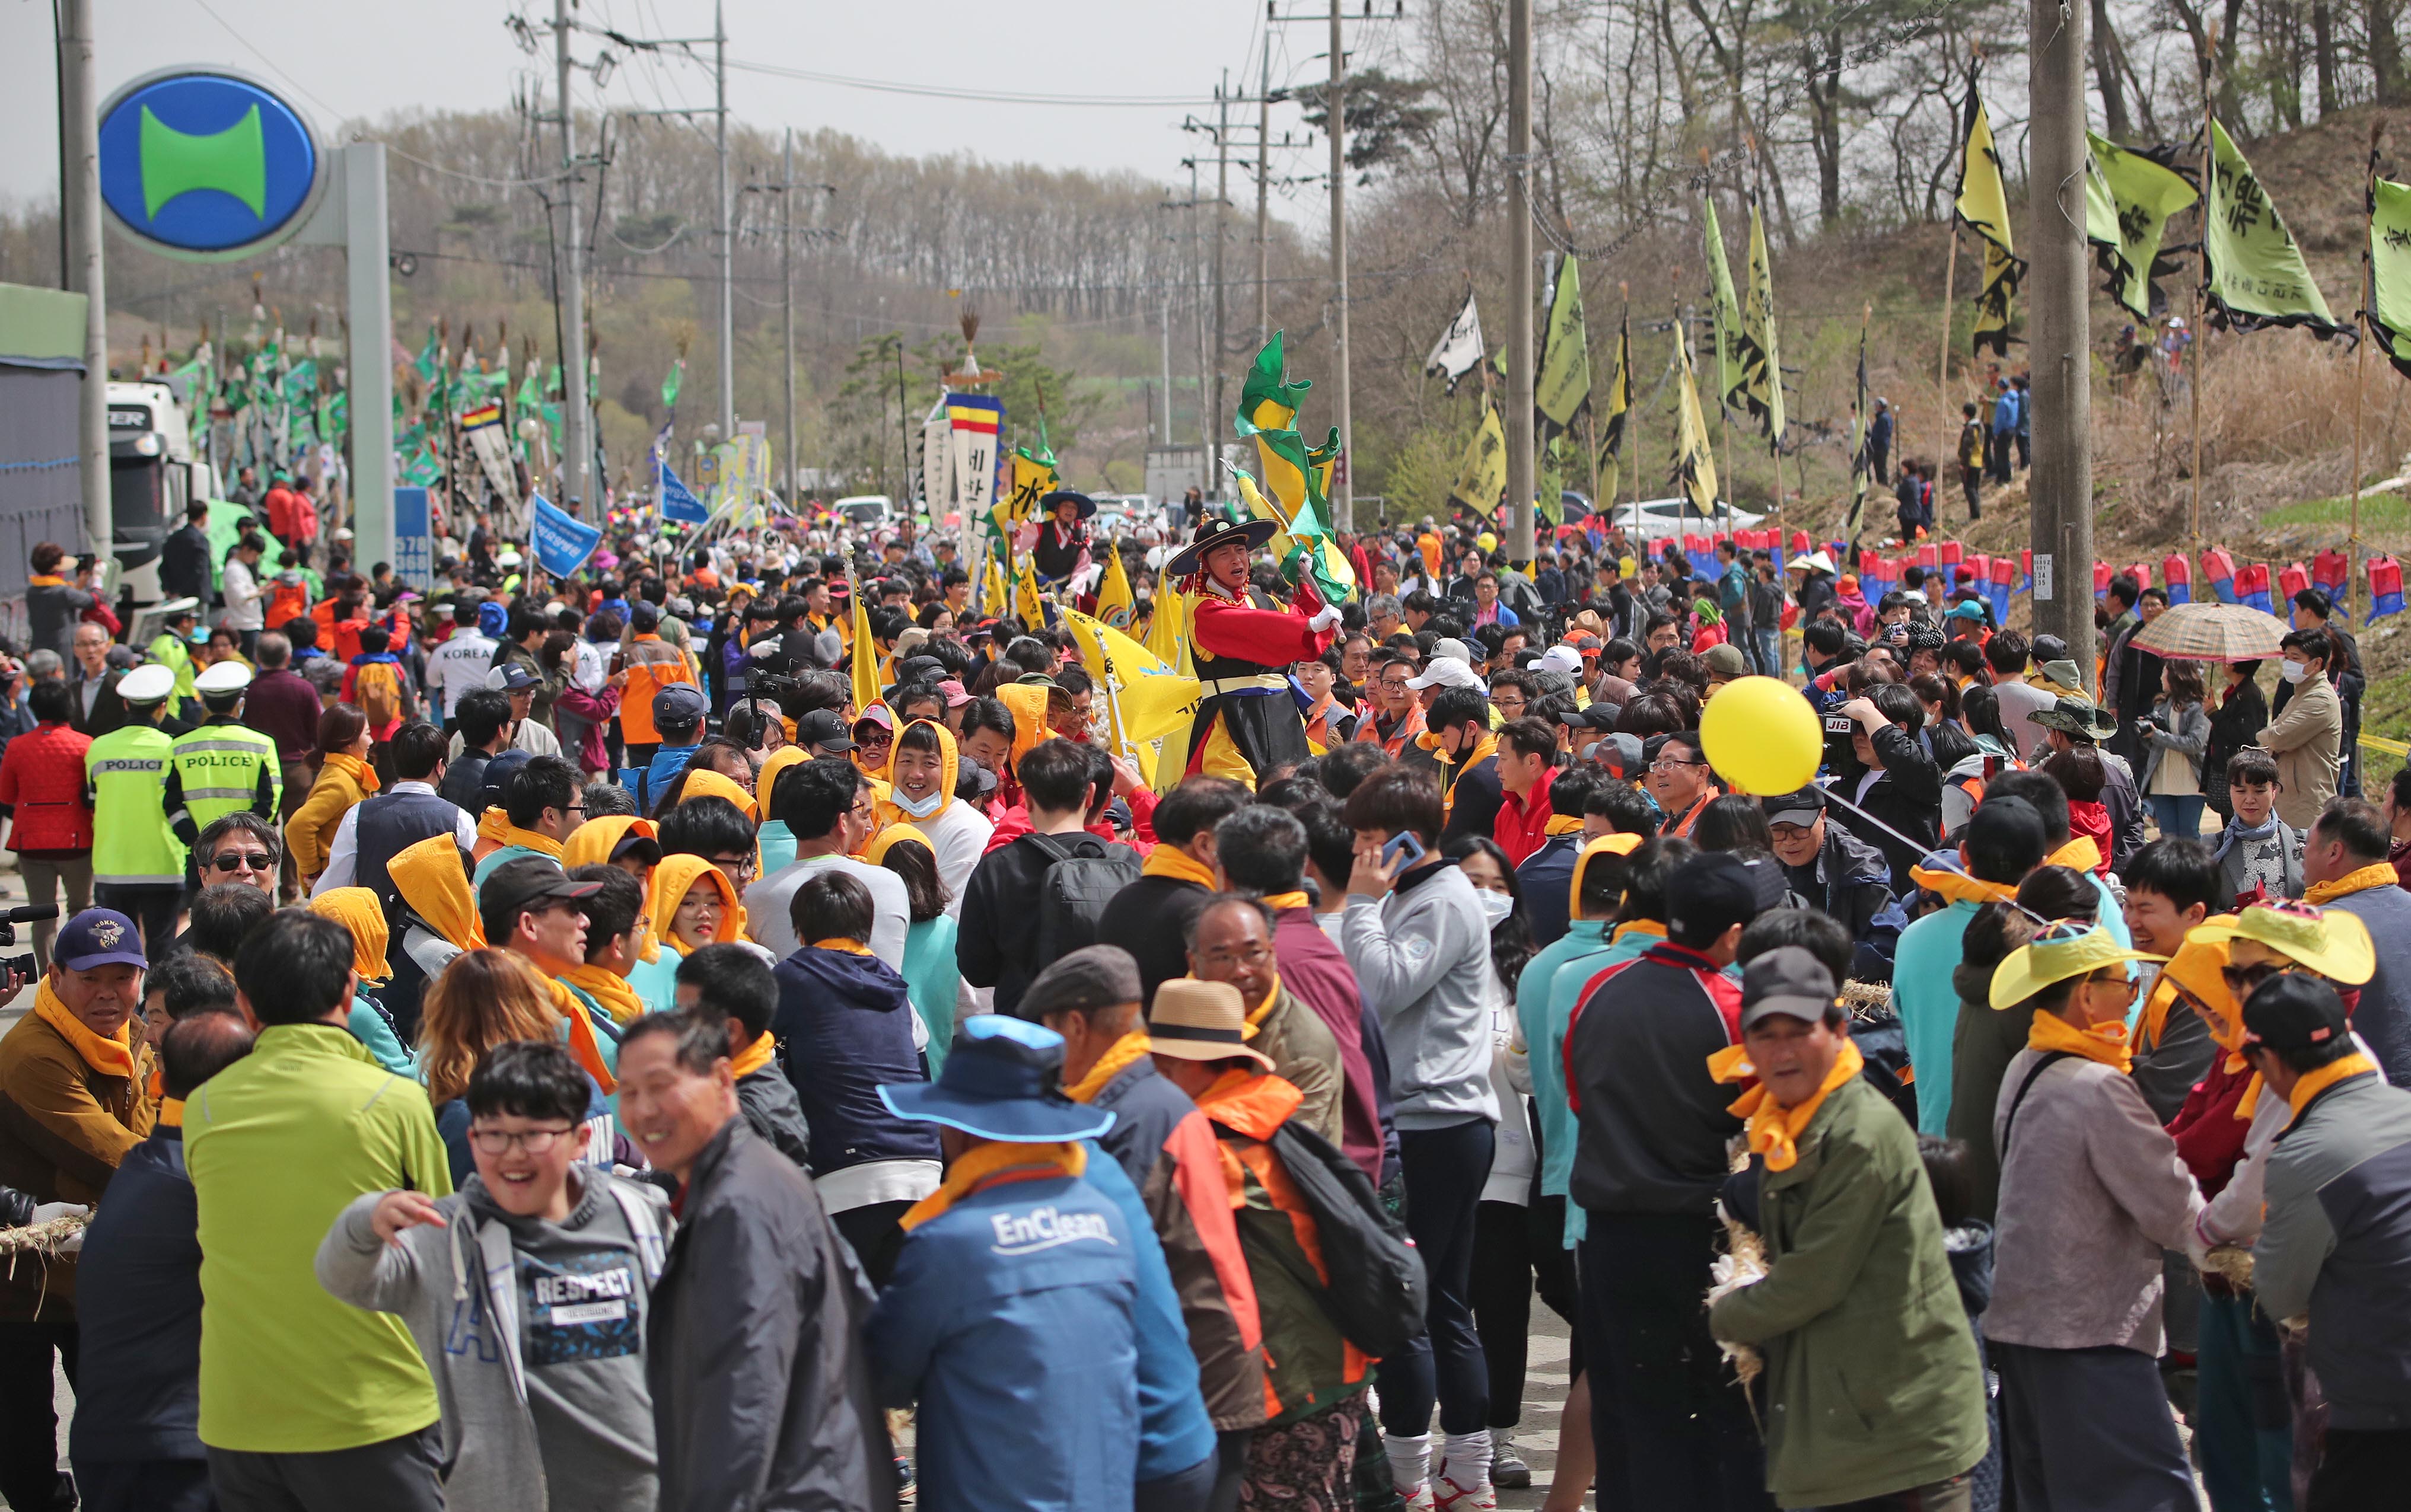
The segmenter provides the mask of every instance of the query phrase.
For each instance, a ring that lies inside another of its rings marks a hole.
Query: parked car
[[[1609,518],[1629,537],[1654,541],[1688,533],[1702,534],[1759,527],[1764,517],[1761,514],[1736,508],[1720,500],[1712,514],[1703,515],[1693,507],[1688,498],[1669,498],[1621,503],[1613,506]]]
[[[886,495],[862,495],[839,498],[831,506],[834,513],[858,529],[875,529],[889,524],[894,517],[892,501]]]

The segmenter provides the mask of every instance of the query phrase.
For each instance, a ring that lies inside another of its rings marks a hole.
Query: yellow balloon
[[[1495,533],[1490,531],[1483,531],[1477,538],[1477,545],[1485,554],[1497,549],[1498,539]]]
[[[1813,780],[1822,757],[1822,723],[1803,694],[1778,678],[1750,676],[1727,684],[1709,700],[1702,714],[1700,731],[1705,760],[1736,792],[1758,795],[1776,795],[1800,790]]]

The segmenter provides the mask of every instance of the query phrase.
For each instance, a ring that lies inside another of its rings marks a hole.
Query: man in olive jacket
[[[1964,1477],[1988,1448],[1985,1390],[1974,1337],[1956,1288],[1913,1130],[1866,1081],[1830,974],[1807,951],[1787,946],[1752,960],[1744,974],[1743,1042],[1711,1059],[1721,1081],[1757,1080],[1732,1110],[1746,1117],[1749,1147],[1763,1162],[1757,1179],[1757,1217],[1769,1268],[1761,1279],[1728,1291],[1711,1305],[1710,1328],[1717,1339],[1757,1346],[1765,1359],[1767,1488],[1781,1506],[1856,1505],[1965,1505]]]

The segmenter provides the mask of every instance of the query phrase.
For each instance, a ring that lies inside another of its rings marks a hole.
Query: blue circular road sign
[[[190,68],[149,76],[122,88],[104,107],[98,125],[101,198],[123,230],[158,250],[189,257],[224,258],[272,244],[299,228],[320,186],[323,156],[306,120],[279,95],[255,81],[223,69]]]

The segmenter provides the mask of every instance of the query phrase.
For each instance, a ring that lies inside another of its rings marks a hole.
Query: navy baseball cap
[[[983,1139],[1005,1142],[1047,1142],[1096,1138],[1114,1127],[1116,1113],[1068,1100],[1059,1089],[1063,1045],[1062,1037],[1040,1025],[1002,1015],[986,1014],[967,1018],[948,1053],[939,1081],[882,1084],[878,1093],[887,1109],[901,1119],[946,1125]]]
[[[650,712],[655,722],[680,725],[695,723],[703,720],[709,705],[701,691],[690,683],[673,683],[660,689],[652,697]]]
[[[490,686],[510,693],[536,687],[541,679],[521,663],[510,662],[499,667],[490,675]]]
[[[127,965],[147,970],[140,934],[129,917],[120,911],[95,907],[78,913],[61,930],[51,952],[55,961],[72,970],[84,971],[109,965]]]

